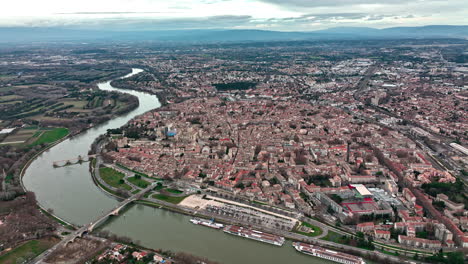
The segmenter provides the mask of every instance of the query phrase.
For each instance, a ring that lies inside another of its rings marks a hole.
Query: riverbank
[[[56,146],[61,143],[89,130],[95,126],[90,126],[85,129],[78,131],[73,132],[71,131],[65,136],[54,142],[50,143],[44,148],[39,151],[23,165],[20,171],[19,177],[19,181],[21,188],[25,193],[29,190],[24,186],[23,179],[25,172],[29,167],[31,163],[35,161],[40,155]],[[57,222],[68,229],[73,229],[77,227],[75,225],[63,219],[51,212],[49,212],[49,209],[37,202],[38,209],[47,216],[51,219]],[[134,110],[138,107],[138,103],[129,108],[128,108],[126,112],[121,114],[125,114]],[[103,119],[101,123],[95,125],[99,125],[106,122],[111,119],[116,117],[118,115],[113,115],[108,119]]]
[[[113,217],[103,226],[104,230],[116,235],[128,237],[142,245],[148,248],[165,248],[174,251],[188,252],[195,255],[204,256],[226,264],[247,263],[263,264],[270,263],[284,263],[306,264],[311,262],[320,263],[325,262],[296,252],[289,244],[279,248],[267,244],[226,235],[224,233],[190,224],[189,220],[194,214],[190,212],[184,214],[168,210],[160,210],[163,205],[174,209],[174,204],[166,204],[158,201],[155,208],[137,203],[127,209],[121,217]],[[122,90],[138,97],[140,101],[139,107],[130,113],[116,118],[76,136],[72,139],[57,145],[37,158],[26,171],[23,180],[24,184],[27,189],[35,192],[39,203],[54,210],[54,214],[78,225],[83,226],[95,220],[96,216],[113,208],[118,204],[118,200],[115,196],[102,191],[96,184],[94,179],[90,175],[89,165],[76,165],[53,169],[50,164],[55,160],[60,160],[64,157],[75,157],[88,151],[91,144],[98,136],[106,133],[108,129],[120,127],[126,124],[135,117],[160,106],[156,97],[136,91]],[[110,82],[100,83],[100,88],[104,90],[118,90],[111,86]],[[292,239],[299,235],[291,234]]]
[[[149,68],[145,71],[143,70],[141,75],[134,75],[130,78],[119,78],[113,79],[110,83],[111,86],[121,89],[124,89],[138,91],[146,93],[157,96],[159,101],[162,107],[169,104],[170,98],[175,101],[177,98],[170,87],[161,88],[163,87],[154,88],[150,85],[141,85],[140,78],[148,80],[149,79],[157,80],[155,73],[151,73]],[[133,82],[132,78],[138,80],[135,82]],[[149,81],[142,81],[143,83]]]
[[[391,254],[387,254],[359,248],[357,248],[341,244],[330,241],[322,240],[300,232],[288,231],[280,231],[263,227],[265,226],[249,223],[235,221],[231,218],[224,217],[219,215],[211,215],[200,213],[198,210],[182,207],[176,204],[169,203],[164,201],[156,201],[153,199],[144,198],[133,203],[152,207],[154,208],[166,210],[171,212],[188,216],[207,219],[214,219],[218,222],[228,225],[233,225],[248,226],[257,230],[285,237],[288,240],[292,242],[297,241],[303,242],[315,245],[356,255],[369,259],[383,261],[389,261],[393,263],[401,263],[401,259],[396,256]],[[93,171],[97,171],[99,163],[95,163]],[[111,194],[118,198],[122,198],[115,194]],[[102,184],[98,184],[98,187],[102,188]],[[100,181],[99,179],[95,179],[96,183]],[[110,194],[106,189],[102,190]],[[93,177],[97,177],[95,173]]]

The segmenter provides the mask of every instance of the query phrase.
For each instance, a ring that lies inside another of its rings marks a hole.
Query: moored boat
[[[216,229],[220,229],[224,227],[224,225],[219,223],[215,223],[214,220],[209,220],[193,218],[189,220],[191,221],[190,222],[194,224],[201,225],[212,228]]]
[[[267,243],[278,246],[282,246],[283,245],[285,241],[284,237],[262,232],[260,231],[242,227],[238,226],[231,225],[226,227],[223,231],[226,233],[234,235],[259,241]]]
[[[305,254],[325,259],[339,263],[348,264],[365,264],[365,262],[362,258],[352,255],[340,252],[330,250],[320,247],[300,242],[294,242],[293,247],[298,251]]]

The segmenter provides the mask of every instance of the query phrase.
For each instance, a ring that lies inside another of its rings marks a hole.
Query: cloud
[[[273,4],[280,5],[286,7],[325,7],[344,6],[348,6],[366,4],[399,4],[406,3],[425,2],[425,0],[323,0],[325,1],[307,0],[260,0],[260,1]]]
[[[178,13],[180,12],[69,12],[67,13],[55,13],[58,15],[125,15],[144,14],[166,14],[171,13],[169,14]]]
[[[162,18],[146,17],[148,18],[140,17],[134,18],[122,17],[124,18],[115,17],[95,19],[79,20],[69,24],[69,27],[84,28],[94,28],[114,30],[163,30],[186,29],[204,29],[227,28],[232,28],[238,26],[248,26],[252,20],[252,16],[236,16],[227,15],[223,16],[217,16],[194,18]]]
[[[371,21],[377,21],[395,17],[395,15],[388,15],[380,14],[376,15],[364,13],[326,13],[324,14],[306,14],[298,17],[278,18],[274,18],[266,20],[266,22],[271,23],[275,23],[281,25],[294,25],[298,26],[303,25],[308,25],[315,24],[319,23],[323,25],[334,24],[345,22],[350,23],[354,22]]]
[[[0,26],[61,26],[87,28],[106,28],[131,30],[154,29],[175,29],[216,28],[257,28],[288,31],[321,29],[329,27],[354,26],[386,27],[395,26],[414,26],[432,24],[468,24],[468,2],[464,0],[310,0],[152,0],[45,0],[38,1],[29,0],[14,0],[0,10]],[[90,12],[89,5],[93,8]]]

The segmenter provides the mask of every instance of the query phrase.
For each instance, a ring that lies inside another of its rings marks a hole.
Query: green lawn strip
[[[12,174],[7,174],[6,178],[5,176],[5,181],[6,183],[10,183],[11,181],[12,180],[13,180],[14,175]]]
[[[140,187],[141,188],[145,188],[149,186],[149,183],[146,181],[140,178],[137,178],[135,176],[127,178],[128,181],[136,186]]]
[[[328,241],[334,242],[340,244],[347,244],[347,242],[345,238],[343,238],[343,235],[337,233],[329,230],[327,235],[321,239]],[[403,251],[425,255],[425,254],[429,254],[431,253],[400,248],[395,246],[388,245],[380,243],[373,241],[374,245],[377,244],[377,246],[385,246],[392,249],[399,251]],[[376,250],[378,250],[386,254],[395,254],[379,248]],[[357,247],[364,249],[369,250],[368,248],[362,247]]]
[[[8,252],[0,257],[0,263],[7,264],[19,263],[23,263],[27,262],[40,254],[51,247],[53,246],[52,242],[47,241],[31,240],[20,246]]]
[[[269,204],[262,202],[254,200],[253,202],[252,200],[253,203],[261,205],[269,205]]]
[[[136,190],[132,191],[132,194],[136,194],[140,192],[140,190]]]
[[[127,190],[131,190],[132,188],[128,184],[119,182],[126,176],[122,173],[115,170],[111,168],[105,167],[99,169],[100,175],[101,178],[109,185],[116,188],[122,188]]]
[[[182,210],[178,209],[174,207],[170,207],[156,202],[145,201],[139,200],[134,202],[137,204],[141,204],[157,208],[161,208],[169,210],[174,212],[178,212],[184,214],[186,213]]]
[[[175,204],[177,204],[179,203],[187,197],[188,196],[179,197],[175,197],[169,196],[162,194],[156,194],[152,196],[152,198],[164,201]]]
[[[179,190],[175,189],[168,188],[164,190],[168,191],[167,192],[175,194],[181,194],[184,192]]]
[[[326,236],[322,238],[324,240],[341,244],[344,244],[345,240],[344,238],[343,240],[343,235],[337,233],[329,230]]]
[[[51,143],[61,139],[69,134],[69,130],[66,128],[56,128],[54,129],[45,131],[36,141],[31,144],[31,146],[35,146],[37,145]]]
[[[412,253],[425,254],[430,254],[432,253],[420,251],[408,249],[403,248],[391,245],[385,244],[378,242],[373,241],[374,245],[377,245],[377,247],[381,247],[380,246],[389,248],[401,251],[412,252]]]
[[[302,222],[301,225],[300,225],[296,228],[294,232],[300,234],[311,237],[313,237],[321,235],[323,233],[322,229],[316,226],[310,224],[306,222]],[[309,228],[314,231],[309,233],[303,232],[302,232],[299,230],[300,226],[304,226]]]
[[[95,182],[99,185],[99,187],[103,189],[107,192],[115,196],[122,198],[125,198],[123,197],[116,192],[108,188],[104,185],[102,184],[98,181]]]
[[[164,181],[164,179],[150,176],[146,174],[129,168],[119,163],[116,164],[116,165],[121,168],[135,173],[136,174],[140,175],[140,176],[152,179],[158,181]]]
[[[349,236],[345,236],[337,233],[333,231],[329,231],[327,235],[321,239],[325,240],[340,244],[349,245],[349,241],[347,238]],[[359,248],[367,250],[373,250],[368,248],[359,246],[354,246],[357,248]]]
[[[138,200],[140,201],[135,201],[135,203],[149,206],[162,209],[166,209],[170,211],[183,214],[188,215],[187,212],[176,207],[172,207],[157,203],[157,202],[144,201]],[[198,215],[196,216],[207,218],[207,216],[204,216]]]
[[[44,210],[41,208],[38,209],[43,213],[43,214],[57,222],[68,229],[73,230],[75,230],[75,227],[72,226],[56,217],[50,213],[45,210]]]
[[[140,175],[144,177],[150,178],[152,177],[150,177],[146,174],[140,172],[129,168],[125,166],[118,163],[117,162],[117,166],[124,169],[135,173]]]
[[[159,183],[158,184],[154,189],[155,190],[159,190],[157,191],[164,189],[165,187],[165,186],[161,184],[160,186]]]
[[[392,252],[384,250],[378,250],[385,254],[395,256],[399,256],[399,254]]]

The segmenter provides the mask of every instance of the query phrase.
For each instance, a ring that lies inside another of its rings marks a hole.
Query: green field
[[[6,183],[10,183],[13,179],[14,175],[13,177],[13,174],[7,174],[6,178],[5,176],[5,181]]]
[[[49,248],[52,247],[56,240],[52,239],[42,239],[40,240],[31,240],[1,256],[0,257],[0,263],[5,264],[23,263],[27,262],[40,254]]]
[[[327,235],[321,239],[325,240],[341,244],[344,244],[346,241],[346,239],[341,235],[333,231],[328,231]]]
[[[140,175],[140,176],[148,178],[153,178],[151,177],[150,177],[147,175],[138,171],[134,170],[131,169],[126,167],[123,165],[117,163],[117,166],[121,168],[135,173]]]
[[[158,190],[158,191],[163,189],[166,187],[162,184],[158,184],[154,189],[154,190]]]
[[[43,144],[51,143],[61,139],[66,136],[68,135],[69,131],[67,128],[56,128],[54,129],[45,131],[33,144],[32,142],[32,146]]]
[[[111,168],[104,167],[99,169],[100,175],[101,178],[109,185],[116,188],[123,188],[127,190],[131,190],[132,189],[128,184],[124,183],[120,183],[120,180],[124,178],[124,174],[115,170]]]
[[[156,194],[152,196],[152,198],[164,201],[175,204],[177,204],[179,203],[186,198],[186,196],[180,197],[174,197],[161,194]]]
[[[140,179],[142,178],[138,179],[135,177],[129,177],[127,180],[131,183],[138,187],[143,188],[145,188],[150,185],[149,184],[147,181]]]
[[[293,232],[304,235],[311,237],[313,237],[321,235],[323,233],[322,229],[318,227],[305,222],[302,222],[301,225],[297,227],[295,231]],[[307,232],[302,232],[299,230],[300,226],[305,226],[311,229],[311,232],[305,233]]]
[[[168,191],[167,192],[175,194],[181,194],[184,192],[179,190],[175,189],[168,188],[164,190]]]

